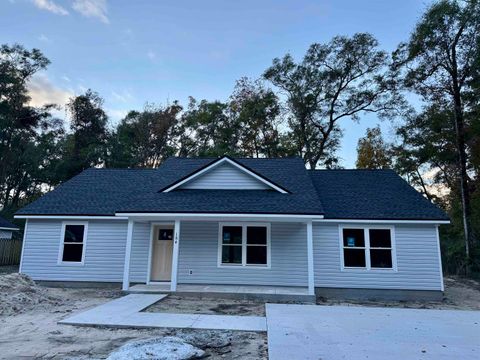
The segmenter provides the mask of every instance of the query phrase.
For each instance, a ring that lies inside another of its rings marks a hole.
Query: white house
[[[391,170],[307,170],[300,158],[250,159],[223,157],[219,158],[170,158],[157,169],[89,169],[19,211],[15,216],[26,220],[23,251],[20,271],[37,280],[63,283],[67,286],[76,282],[118,283],[125,291],[135,284],[165,284],[172,292],[187,284],[295,287],[310,295],[337,296],[386,296],[408,298],[437,298],[441,296],[443,285],[438,226],[449,222],[448,217]]]

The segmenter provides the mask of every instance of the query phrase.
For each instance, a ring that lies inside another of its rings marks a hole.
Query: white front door
[[[159,225],[154,227],[153,236],[153,244],[151,264],[151,276],[150,281],[170,281],[171,277],[172,263],[173,247],[174,225]]]

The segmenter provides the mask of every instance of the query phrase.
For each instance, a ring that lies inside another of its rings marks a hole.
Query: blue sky
[[[98,92],[105,100],[105,107],[113,122],[117,122],[129,109],[141,109],[146,101],[161,104],[177,100],[184,104],[189,96],[211,100],[226,100],[231,93],[236,80],[243,76],[258,78],[271,63],[272,59],[290,53],[297,59],[301,58],[311,43],[328,41],[332,37],[339,34],[350,35],[356,32],[369,32],[375,35],[384,49],[390,51],[401,41],[406,40],[415,23],[428,2],[417,0],[390,1],[370,0],[339,0],[297,1],[267,0],[218,1],[90,0],[1,0],[0,5],[0,43],[19,43],[29,48],[38,47],[52,62],[47,71],[37,76],[30,87],[35,105],[53,101],[62,104],[73,94],[79,94],[89,87]],[[357,139],[364,134],[367,127],[375,126],[378,122],[374,115],[363,118],[359,124],[346,119],[341,125],[345,132],[340,153],[343,167],[354,167]],[[391,133],[392,124],[383,122],[382,127],[387,136]]]

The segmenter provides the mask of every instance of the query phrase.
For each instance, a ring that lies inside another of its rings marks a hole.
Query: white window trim
[[[342,272],[346,271],[359,272],[398,272],[397,260],[395,226],[393,225],[365,225],[343,224],[338,225],[339,233],[340,267]],[[364,249],[365,251],[366,267],[345,267],[344,261],[343,228],[352,229],[361,229],[364,231],[365,245]],[[370,238],[369,231],[370,229],[377,230],[390,230],[391,238],[391,246],[392,268],[371,268],[370,249]]]
[[[219,222],[218,238],[217,261],[217,267],[220,268],[252,269],[271,269],[271,223],[243,222]],[[247,226],[266,227],[267,231],[267,265],[246,264],[247,236],[247,230],[246,232]],[[223,245],[222,238],[222,230],[224,226],[238,226],[242,227],[242,263],[237,265],[233,264],[222,264],[222,246]]]
[[[86,247],[87,243],[88,231],[88,221],[83,222],[81,221],[63,221],[62,224],[60,240],[59,250],[57,262],[57,265],[66,266],[84,266]],[[65,262],[62,260],[63,258],[64,243],[65,231],[67,225],[83,225],[84,227],[83,243],[82,252],[82,257],[80,262]]]

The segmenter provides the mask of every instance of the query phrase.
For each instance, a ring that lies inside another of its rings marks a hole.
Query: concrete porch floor
[[[279,300],[277,301],[294,301],[311,302],[315,300],[315,295],[308,295],[308,288],[304,287],[267,286],[239,285],[213,285],[191,284],[181,284],[177,285],[177,290],[173,292],[170,289],[170,284],[138,284],[130,287],[126,292],[132,294],[139,293],[148,294],[171,293],[182,295],[197,295],[207,297],[222,297],[248,299]]]

